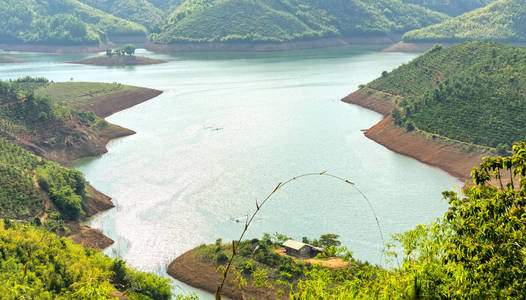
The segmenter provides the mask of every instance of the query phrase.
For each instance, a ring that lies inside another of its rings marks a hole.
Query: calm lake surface
[[[427,223],[442,215],[448,206],[441,196],[442,191],[460,185],[459,181],[442,171],[394,153],[366,138],[361,131],[381,120],[380,114],[352,105],[341,103],[340,99],[381,74],[411,60],[417,54],[380,52],[381,46],[338,48],[280,53],[243,53],[163,55],[148,53],[151,57],[169,60],[168,64],[134,67],[102,67],[75,65],[64,63],[87,55],[51,55],[19,54],[13,56],[32,61],[25,64],[0,64],[0,79],[13,79],[23,76],[43,76],[55,81],[92,81],[117,82],[164,90],[159,97],[109,117],[108,121],[137,131],[136,135],[112,141],[108,146],[109,152],[99,157],[80,161],[75,165],[95,187],[113,198],[116,208],[92,218],[89,225],[100,229],[117,242],[105,252],[112,256],[121,256],[138,269],[162,273],[171,260],[198,245],[213,242],[220,237],[227,241],[238,237],[244,224],[232,221],[254,211],[256,199],[260,201],[280,182],[304,173],[327,171],[352,180],[368,196],[378,216],[385,237],[408,230],[420,223]],[[301,179],[281,190],[269,203],[249,231],[248,238],[261,237],[263,233],[280,232],[300,240],[304,235],[313,238],[325,233],[337,233],[358,259],[381,263],[382,241],[371,210],[361,196],[349,185],[322,177]]]

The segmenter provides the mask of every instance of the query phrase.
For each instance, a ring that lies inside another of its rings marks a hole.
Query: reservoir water
[[[420,223],[427,223],[442,215],[448,206],[441,196],[441,192],[459,185],[458,181],[444,172],[392,152],[368,139],[360,132],[381,120],[380,114],[352,105],[342,103],[340,99],[381,74],[411,60],[417,54],[380,52],[380,45],[272,53],[209,53],[164,55],[138,51],[153,57],[168,60],[168,64],[133,67],[100,67],[66,64],[87,55],[63,55],[19,54],[15,56],[32,62],[24,64],[0,65],[0,79],[12,79],[24,76],[43,76],[55,81],[92,81],[117,82],[164,90],[159,97],[109,117],[108,121],[135,130],[138,134],[109,142],[107,155],[83,160],[74,165],[95,187],[113,198],[116,208],[96,216],[88,224],[99,229],[117,242],[105,252],[112,256],[121,256],[138,269],[162,273],[171,260],[198,245],[213,242],[218,238],[229,240],[239,237],[243,224],[233,221],[253,211],[257,200],[261,201],[279,182],[304,173],[325,171],[352,180],[370,199],[381,225],[385,237],[408,230]],[[369,206],[351,186],[323,177],[301,179],[283,189],[270,201],[249,231],[249,238],[277,232],[300,239],[304,236],[316,238],[325,233],[337,233],[358,259],[381,263],[382,241]]]

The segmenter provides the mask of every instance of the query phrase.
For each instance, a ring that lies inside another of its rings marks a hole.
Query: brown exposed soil
[[[82,245],[87,248],[91,248],[98,249],[102,250],[112,245],[114,242],[113,240],[105,236],[100,230],[91,228],[87,226],[75,224],[72,227],[74,233],[68,237],[74,242]]]
[[[19,59],[11,57],[5,56],[0,56],[0,63],[24,63],[27,61]]]
[[[53,53],[97,53],[113,47],[117,44],[123,44],[132,43],[138,45],[143,45],[146,40],[146,34],[140,34],[138,35],[121,35],[109,36],[109,40],[99,44],[79,45],[48,45],[26,44],[14,44],[0,43],[0,49],[7,51],[32,52]]]
[[[424,52],[434,47],[437,43],[413,43],[399,42],[397,43],[392,45],[384,49],[383,52]],[[445,47],[448,47],[452,45],[454,45],[450,43],[439,43]]]
[[[323,259],[318,259],[314,258],[308,259],[302,259],[291,256],[287,254],[286,253],[284,248],[280,247],[275,249],[273,251],[279,255],[287,257],[293,259],[294,261],[305,262],[314,265],[320,265],[327,268],[334,269],[341,269],[346,268],[350,266],[350,262],[344,261],[343,259],[334,257],[333,258]]]
[[[401,35],[378,35],[380,36],[360,37],[350,37],[328,38],[277,43],[253,42],[230,42],[226,43],[216,42],[190,43],[183,43],[163,44],[148,42],[145,44],[146,49],[157,52],[180,52],[203,51],[254,51],[258,52],[273,51],[282,51],[308,49],[341,46],[365,44],[388,44],[400,41]]]
[[[357,91],[342,99],[342,101],[347,103],[359,105],[360,106],[374,111],[386,116],[390,115],[392,111],[395,107],[395,103],[393,98],[387,94],[382,94],[368,88],[366,89],[361,89]]]
[[[50,160],[58,162],[62,164],[68,164],[78,159],[86,157],[99,155],[107,152],[106,145],[111,139],[134,134],[134,131],[123,128],[119,126],[110,124],[107,128],[100,130],[93,129],[74,117],[71,120],[62,126],[43,131],[38,135],[18,134],[14,136],[2,133],[3,136],[15,142],[21,146],[40,156],[44,157]]]
[[[180,256],[169,265],[167,270],[168,274],[176,279],[196,288],[202,289],[211,293],[215,293],[222,279],[222,273],[216,271],[217,267],[213,264],[200,257],[196,253],[196,248]],[[247,286],[238,290],[230,272],[227,282],[224,287],[222,295],[235,300],[238,299],[288,299],[288,297],[277,297],[272,290],[261,287],[256,287],[252,286],[252,279],[247,278]]]
[[[366,89],[361,89],[342,99],[345,102],[359,105],[377,112],[383,114],[386,118],[366,131],[365,135],[369,138],[393,151],[416,159],[429,165],[437,167],[464,181],[470,179],[470,173],[473,167],[479,165],[482,161],[482,157],[489,154],[478,148],[468,150],[454,142],[445,142],[439,139],[435,139],[416,132],[408,132],[393,123],[393,119],[389,116],[394,106],[394,101],[392,97],[384,97],[378,93],[367,94]]]
[[[138,90],[126,90],[118,91],[105,95],[98,96],[90,100],[90,103],[81,105],[74,106],[74,108],[93,112],[100,117],[105,118],[115,113],[129,108],[156,97],[162,93],[162,91],[146,88],[141,88]]]
[[[482,157],[486,155],[475,151],[467,152],[452,145],[447,145],[429,140],[415,132],[408,132],[393,123],[392,117],[388,117],[368,130],[365,134],[367,137],[395,152],[409,156],[429,165],[441,168],[452,175],[464,181],[469,179],[471,170],[482,162]]]
[[[77,64],[95,65],[102,66],[124,66],[143,65],[147,65],[167,63],[163,60],[153,59],[141,56],[121,56],[115,55],[110,57],[103,55],[70,62],[70,63]]]
[[[86,214],[86,217],[90,217],[98,213],[115,207],[110,197],[100,192],[90,185],[87,185],[87,194],[85,200],[83,204],[83,209]]]

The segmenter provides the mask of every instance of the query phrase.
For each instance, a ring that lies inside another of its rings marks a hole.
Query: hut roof
[[[298,251],[304,247],[309,245],[304,243],[292,240],[289,240],[284,243],[283,244],[284,247],[293,249]]]

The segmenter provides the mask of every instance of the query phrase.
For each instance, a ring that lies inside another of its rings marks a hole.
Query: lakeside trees
[[[526,72],[526,52],[524,48],[489,42],[471,42],[446,48],[437,46],[409,63],[403,65],[389,73],[385,73],[380,77],[367,85],[371,92],[380,91],[397,96],[397,107],[392,114],[397,125],[410,129],[418,129],[434,134],[464,142],[497,148],[502,152],[505,146],[523,139],[526,135],[526,99],[522,89],[526,84],[524,76]]]
[[[122,47],[115,49],[110,49],[106,50],[106,56],[111,57],[114,55],[123,56],[125,55],[132,56],[134,55],[136,50],[136,46],[132,44],[128,44],[123,47]]]

